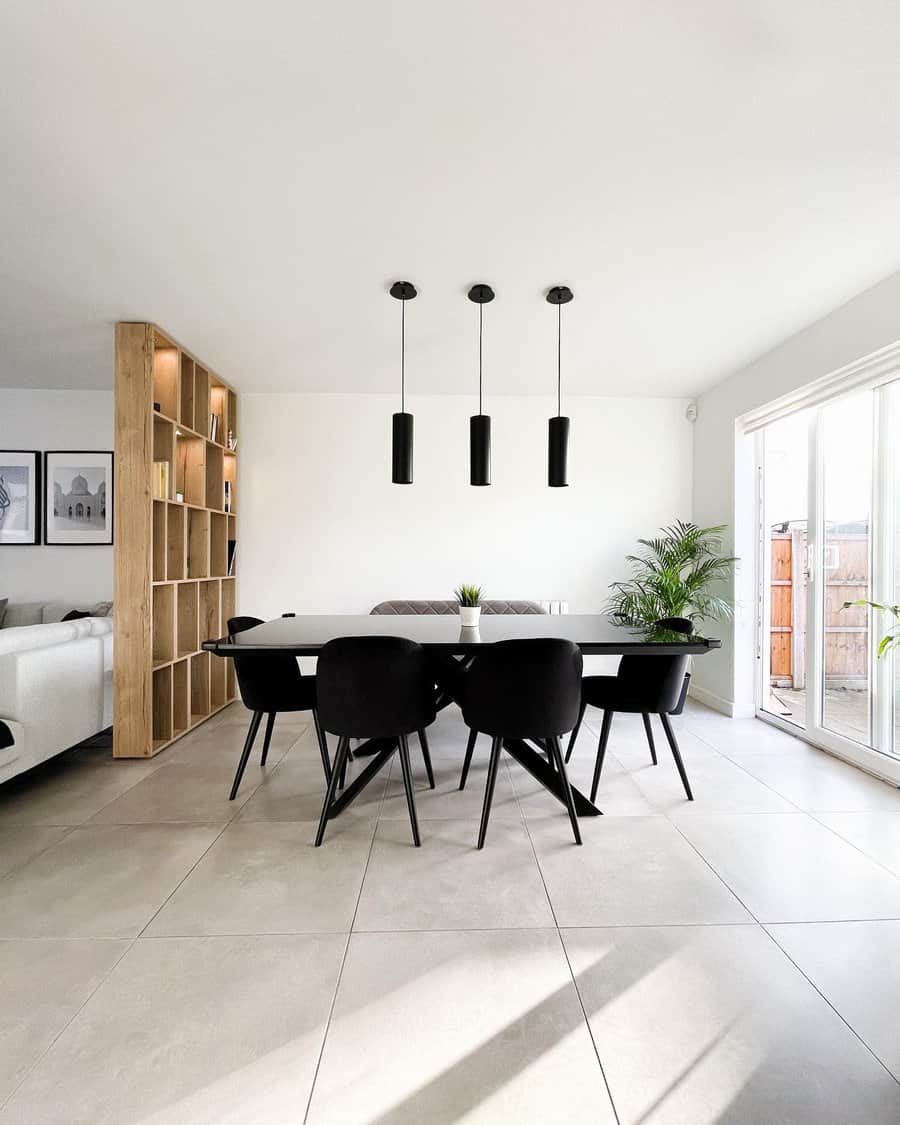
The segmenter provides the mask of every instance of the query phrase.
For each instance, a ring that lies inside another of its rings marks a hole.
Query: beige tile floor
[[[311,847],[323,784],[312,730],[302,716],[280,721],[266,770],[254,762],[233,805],[226,797],[247,722],[237,705],[150,763],[115,763],[99,750],[75,751],[0,790],[0,1124],[179,1125],[201,1122],[372,1125],[501,1122],[683,1124],[900,1122],[900,1057],[895,1030],[900,1003],[900,793],[755,720],[732,721],[694,706],[676,723],[697,800],[688,806],[661,736],[659,766],[651,766],[639,722],[617,716],[598,800],[606,815],[582,822],[584,847],[574,847],[562,809],[513,762],[502,765],[486,849],[474,850],[488,748],[481,739],[466,793],[456,791],[466,734],[457,712],[444,712],[430,734],[438,789],[429,793],[413,739],[423,848],[412,848],[403,795],[395,773],[378,779],[349,813],[331,824],[322,849]],[[590,714],[570,768],[574,783],[589,788],[598,716]]]

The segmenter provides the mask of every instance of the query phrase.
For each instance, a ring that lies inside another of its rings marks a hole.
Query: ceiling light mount
[[[396,299],[403,301],[411,300],[417,296],[417,289],[411,282],[405,281],[398,281],[393,283],[390,289],[390,295]]]
[[[479,283],[472,286],[468,293],[468,299],[477,304],[483,304],[488,303],[494,300],[495,296],[494,290],[488,285],[483,283]]]
[[[547,302],[554,305],[561,305],[566,304],[572,301],[574,297],[572,290],[567,286],[562,285],[550,288],[546,295]]]

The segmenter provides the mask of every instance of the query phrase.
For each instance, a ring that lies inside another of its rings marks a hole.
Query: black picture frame
[[[32,473],[33,489],[33,526],[25,531],[21,538],[9,538],[5,536],[14,534],[0,527],[0,547],[23,546],[36,546],[41,544],[41,536],[43,505],[42,452],[34,450],[0,450],[0,475],[2,471],[4,457],[14,457],[19,459],[30,458],[30,465],[26,465]],[[0,483],[0,506],[3,506],[3,497],[6,491]]]
[[[43,490],[44,494],[43,541],[46,546],[108,546],[114,543],[114,452],[110,450],[50,450],[44,452]],[[60,529],[55,526],[56,518],[52,489],[54,485],[54,470],[63,467],[70,469],[92,469],[103,468],[106,472],[106,488],[104,522],[103,528],[72,528]],[[57,457],[66,459],[63,465],[53,462]]]

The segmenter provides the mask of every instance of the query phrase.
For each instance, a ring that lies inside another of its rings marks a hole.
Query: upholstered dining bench
[[[454,615],[458,613],[459,607],[455,600],[430,600],[391,600],[378,603],[370,612],[377,615]],[[543,614],[547,612],[537,602],[522,600],[487,600],[480,603],[483,614]]]

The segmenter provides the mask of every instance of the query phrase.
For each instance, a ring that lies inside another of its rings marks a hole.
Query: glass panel
[[[767,427],[764,436],[764,530],[770,577],[767,618],[764,628],[769,655],[769,684],[763,694],[763,709],[801,727],[806,725],[806,596],[809,411],[788,417]]]
[[[837,733],[868,745],[871,741],[871,687],[869,679],[869,613],[865,607],[842,610],[843,602],[870,597],[871,509],[873,440],[873,392],[865,391],[839,400],[823,408],[824,622],[824,670],[822,726]]]

